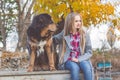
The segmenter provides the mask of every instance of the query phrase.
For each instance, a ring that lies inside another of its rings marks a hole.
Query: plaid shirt
[[[80,51],[79,47],[80,48],[79,46],[80,42],[80,34],[78,33],[75,34],[73,35],[72,33],[70,36],[70,43],[72,47],[71,48],[70,56],[69,56],[68,60],[71,60],[74,56],[74,58],[78,58],[78,57],[80,53],[79,49]]]

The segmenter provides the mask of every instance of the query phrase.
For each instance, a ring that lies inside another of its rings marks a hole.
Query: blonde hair
[[[85,53],[84,52],[85,46],[85,31],[83,29],[83,22],[82,17],[79,13],[73,12],[71,13],[69,13],[66,17],[64,27],[64,32],[63,36],[66,36],[73,32],[74,24],[74,22],[75,16],[79,15],[81,19],[82,23],[82,25],[79,30],[80,36],[80,45],[82,49],[82,53],[81,54]],[[61,56],[60,61],[61,62],[63,58],[66,48],[66,44],[64,38],[63,39],[63,44]]]
[[[78,16],[76,15],[80,16],[82,24],[82,25],[79,29],[80,37],[81,35],[80,40],[81,40],[80,45],[82,49],[82,53],[84,53],[85,43],[85,31],[83,29],[83,24],[82,15],[81,17],[80,13],[72,12],[73,13],[69,13],[66,17],[64,27],[64,35],[62,36],[66,36],[69,35],[72,31],[73,33],[74,23],[75,16]],[[65,44],[65,43],[63,40],[63,48]],[[64,47],[64,49],[65,49],[65,48]]]

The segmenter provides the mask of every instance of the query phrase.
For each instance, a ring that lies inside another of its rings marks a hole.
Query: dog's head
[[[41,14],[36,16],[34,19],[35,19],[38,26],[37,25],[37,30],[38,28],[40,32],[40,36],[43,37],[48,37],[52,35],[56,30],[57,28],[50,15],[49,15],[45,13],[46,14]]]
[[[41,14],[34,16],[32,23],[28,29],[27,34],[28,32],[28,36],[31,36],[35,38],[36,40],[36,37],[39,41],[40,38],[47,38],[53,35],[56,30],[57,30],[57,26],[56,25],[53,21],[50,15],[49,15],[45,13]]]

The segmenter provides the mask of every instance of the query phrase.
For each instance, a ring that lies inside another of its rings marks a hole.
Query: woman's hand
[[[78,62],[80,61],[76,58],[72,58],[72,61],[77,62]]]

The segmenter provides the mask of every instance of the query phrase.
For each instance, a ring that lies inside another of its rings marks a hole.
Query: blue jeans
[[[84,80],[94,80],[94,73],[93,68],[90,62],[91,61],[83,61],[79,63],[76,63],[72,61],[67,61],[65,64],[65,68],[69,70],[70,70],[71,78],[71,80],[81,80],[80,77],[80,71],[82,71],[84,75]]]

